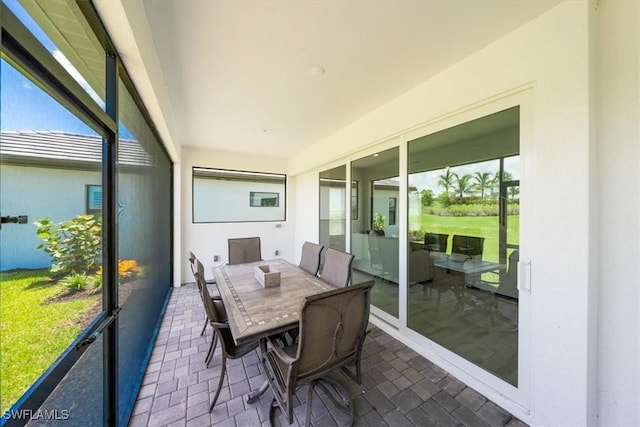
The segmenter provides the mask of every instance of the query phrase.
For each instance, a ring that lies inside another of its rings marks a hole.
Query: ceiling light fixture
[[[269,128],[264,128],[263,131],[264,133],[269,134],[273,133],[273,129]]]
[[[378,157],[379,155],[380,154],[377,153],[373,154],[373,157]]]
[[[316,77],[322,76],[325,72],[325,70],[323,67],[319,66],[315,66],[311,68],[310,71],[311,76]]]

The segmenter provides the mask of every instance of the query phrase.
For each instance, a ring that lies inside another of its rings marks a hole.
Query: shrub
[[[45,242],[37,245],[37,249],[42,249],[49,254],[52,260],[51,272],[60,275],[70,275],[95,271],[101,251],[101,241],[102,227],[100,218],[95,219],[93,215],[79,215],[74,218],[57,224],[52,222],[48,216],[35,222],[37,229],[37,236]]]
[[[92,276],[92,282],[93,292],[96,293],[100,292],[102,289],[102,275],[100,274],[96,274]]]
[[[61,279],[59,283],[69,291],[72,292],[81,291],[88,287],[92,282],[91,278],[85,274],[81,274],[73,273]]]

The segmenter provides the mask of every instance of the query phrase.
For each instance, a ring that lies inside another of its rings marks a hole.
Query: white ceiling
[[[491,1],[487,0],[410,1],[162,1],[144,0],[144,8],[175,128],[173,134],[181,145],[288,156],[322,140],[355,120],[414,87],[556,5],[558,0]],[[324,75],[315,77],[309,72],[313,66],[322,66],[326,71]]]

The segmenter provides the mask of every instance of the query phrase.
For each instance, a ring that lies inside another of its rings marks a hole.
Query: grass
[[[3,414],[18,399],[59,356],[77,336],[83,326],[83,316],[99,299],[99,295],[92,295],[47,302],[61,292],[61,287],[50,281],[48,269],[0,273],[0,368],[0,405]]]
[[[497,216],[440,216],[428,214],[422,214],[420,218],[421,227],[425,232],[429,232],[449,234],[449,243],[447,249],[448,253],[451,249],[451,242],[454,234],[484,237],[483,259],[489,261],[498,262],[499,229]],[[509,244],[519,244],[519,215],[509,215],[507,219]]]

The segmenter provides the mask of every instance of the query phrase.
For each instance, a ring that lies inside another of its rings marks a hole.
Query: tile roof
[[[97,164],[101,164],[102,154],[102,138],[97,135],[86,135],[74,134],[57,131],[1,131],[0,136],[0,160],[4,163],[23,165],[31,165],[52,167],[57,166],[86,169],[85,168],[95,169]],[[152,158],[138,141],[119,139],[118,156],[119,164],[125,166],[152,166]]]

